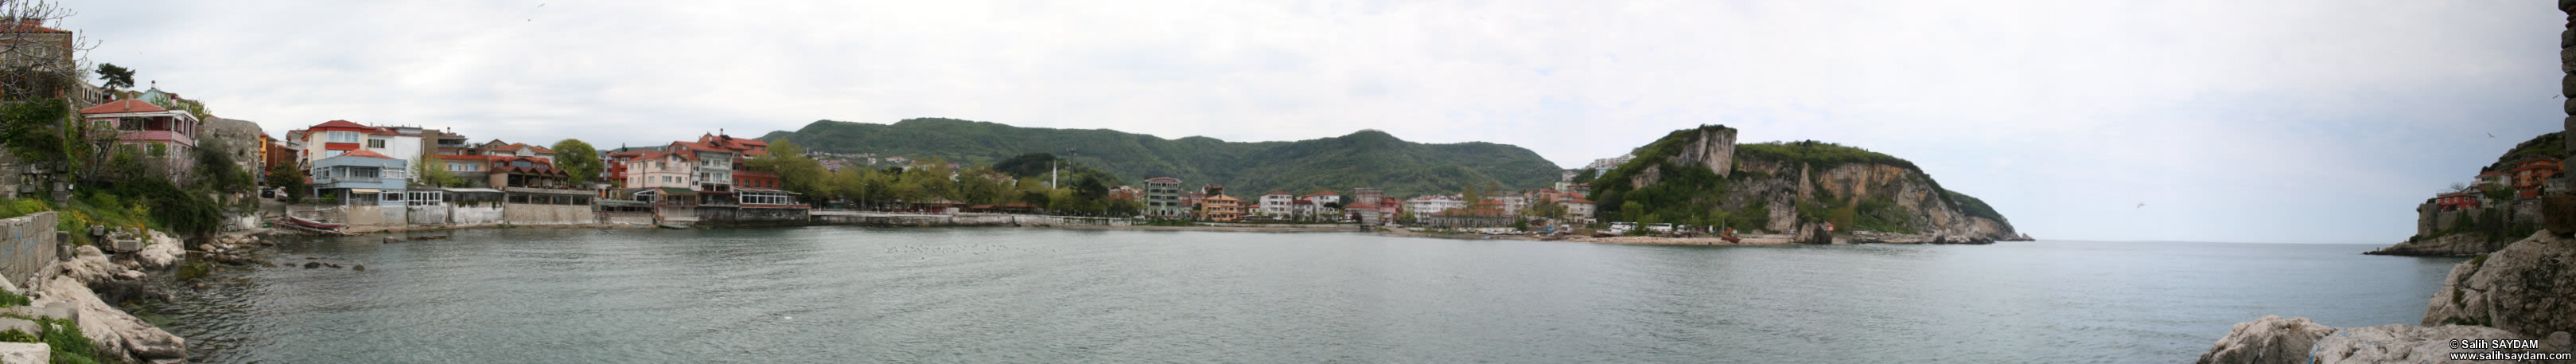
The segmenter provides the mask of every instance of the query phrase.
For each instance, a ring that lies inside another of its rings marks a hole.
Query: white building
[[[1291,215],[1296,196],[1282,191],[1274,190],[1260,196],[1258,202],[1258,213],[1263,215],[1278,216]]]
[[[423,154],[420,134],[403,134],[387,128],[367,126],[343,120],[333,120],[308,128],[305,134],[303,160],[307,165],[354,150],[365,150],[388,157],[404,160],[408,166],[419,163]]]
[[[1404,210],[1418,216],[1433,214],[1453,209],[1463,208],[1467,205],[1459,196],[1450,196],[1430,195],[1404,200]]]

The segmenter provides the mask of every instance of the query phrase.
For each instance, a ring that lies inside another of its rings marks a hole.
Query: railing
[[[501,188],[503,191],[512,192],[544,193],[545,194],[566,194],[587,195],[595,193],[589,190],[537,187],[511,186]]]

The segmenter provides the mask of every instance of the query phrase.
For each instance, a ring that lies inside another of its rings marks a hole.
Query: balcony
[[[188,135],[174,131],[160,130],[150,130],[140,131],[128,130],[122,132],[119,138],[128,141],[169,142],[185,146],[196,146],[195,140]]]

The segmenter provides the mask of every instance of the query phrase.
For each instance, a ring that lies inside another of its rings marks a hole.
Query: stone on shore
[[[1801,244],[1832,244],[1832,236],[1830,232],[1825,229],[1823,224],[1819,223],[1807,223],[1800,226],[1797,234],[1793,239],[1794,243]]]
[[[2498,251],[2457,265],[2430,299],[2422,324],[2427,326],[2452,324],[2488,326],[2536,339],[2559,331],[2576,331],[2576,239],[2561,237],[2545,232],[2539,232],[2526,239],[2513,243]]]
[[[179,262],[182,249],[178,240],[168,235],[157,232],[152,233],[152,243],[136,251],[135,260],[146,269],[161,269],[171,267]]]
[[[2258,320],[2235,324],[2228,335],[2216,342],[2196,363],[2203,364],[2278,364],[2307,363],[2310,349],[2318,339],[2333,333],[2334,329],[2314,322],[2305,318],[2284,318],[2268,315]]]
[[[8,342],[0,344],[0,364],[45,364],[50,363],[51,348],[48,344],[40,343],[25,343]]]

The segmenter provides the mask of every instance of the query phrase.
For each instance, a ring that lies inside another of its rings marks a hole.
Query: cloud
[[[1675,129],[1717,122],[1739,127],[1748,141],[1817,139],[1861,146],[1915,160],[1952,188],[1983,197],[2043,238],[2391,242],[2411,233],[2412,205],[2525,137],[2558,128],[2553,39],[2565,21],[2544,2],[2238,1],[1624,1],[939,2],[710,2],[650,1],[365,2],[289,0],[131,5],[80,3],[70,26],[105,42],[90,58],[134,67],[169,90],[208,101],[219,116],[260,121],[273,132],[334,119],[451,128],[474,137],[540,142],[579,137],[598,145],[657,143],[721,129],[741,136],[794,128],[816,119],[886,122],[913,117],[952,117],[1040,127],[1117,129],[1172,138],[1201,135],[1231,140],[1292,140],[1334,136],[1369,127],[1425,142],[1488,141],[1526,146],[1567,167],[1616,155]]]

